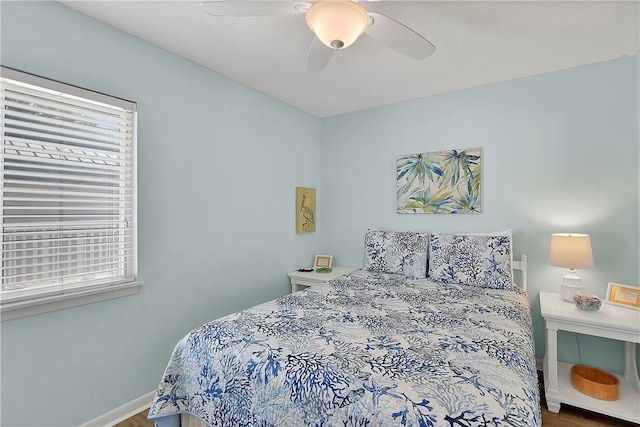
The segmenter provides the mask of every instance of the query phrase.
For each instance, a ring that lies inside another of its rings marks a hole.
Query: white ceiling
[[[435,54],[425,60],[417,61],[390,49],[365,34],[350,47],[336,53],[323,72],[308,72],[305,68],[307,51],[313,37],[302,15],[267,17],[214,17],[202,12],[198,1],[176,1],[62,1],[68,6],[316,116],[320,118],[398,102],[617,58],[638,53],[640,44],[640,3],[636,1],[395,1],[362,2],[366,9],[385,14],[417,31],[436,46]]]

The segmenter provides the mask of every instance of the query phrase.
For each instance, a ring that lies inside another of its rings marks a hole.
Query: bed
[[[540,403],[530,310],[525,290],[514,285],[513,269],[521,269],[521,283],[526,287],[526,258],[513,262],[510,232],[475,235],[433,234],[368,230],[365,236],[365,260],[363,269],[333,280],[221,318],[193,330],[177,343],[148,414],[160,426],[425,426],[541,426]]]

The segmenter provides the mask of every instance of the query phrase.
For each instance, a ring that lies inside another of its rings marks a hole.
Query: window
[[[10,309],[26,305],[32,306],[47,302],[127,288],[136,281],[137,248],[136,239],[136,103],[130,102],[2,67],[0,80],[2,141],[0,155],[2,250],[1,297],[3,320]]]

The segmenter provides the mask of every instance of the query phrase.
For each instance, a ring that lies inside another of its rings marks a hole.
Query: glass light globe
[[[318,0],[312,4],[306,14],[306,21],[309,28],[313,31],[323,44],[334,49],[341,49],[349,46],[354,43],[361,34],[365,31],[369,24],[369,19],[365,9],[357,3],[351,0]]]

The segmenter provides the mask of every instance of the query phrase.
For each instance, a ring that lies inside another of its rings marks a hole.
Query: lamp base
[[[561,289],[560,294],[564,300],[573,303],[573,296],[579,294],[584,294],[585,289],[583,283],[582,278],[573,272],[571,272],[563,276],[563,281],[561,285]]]

